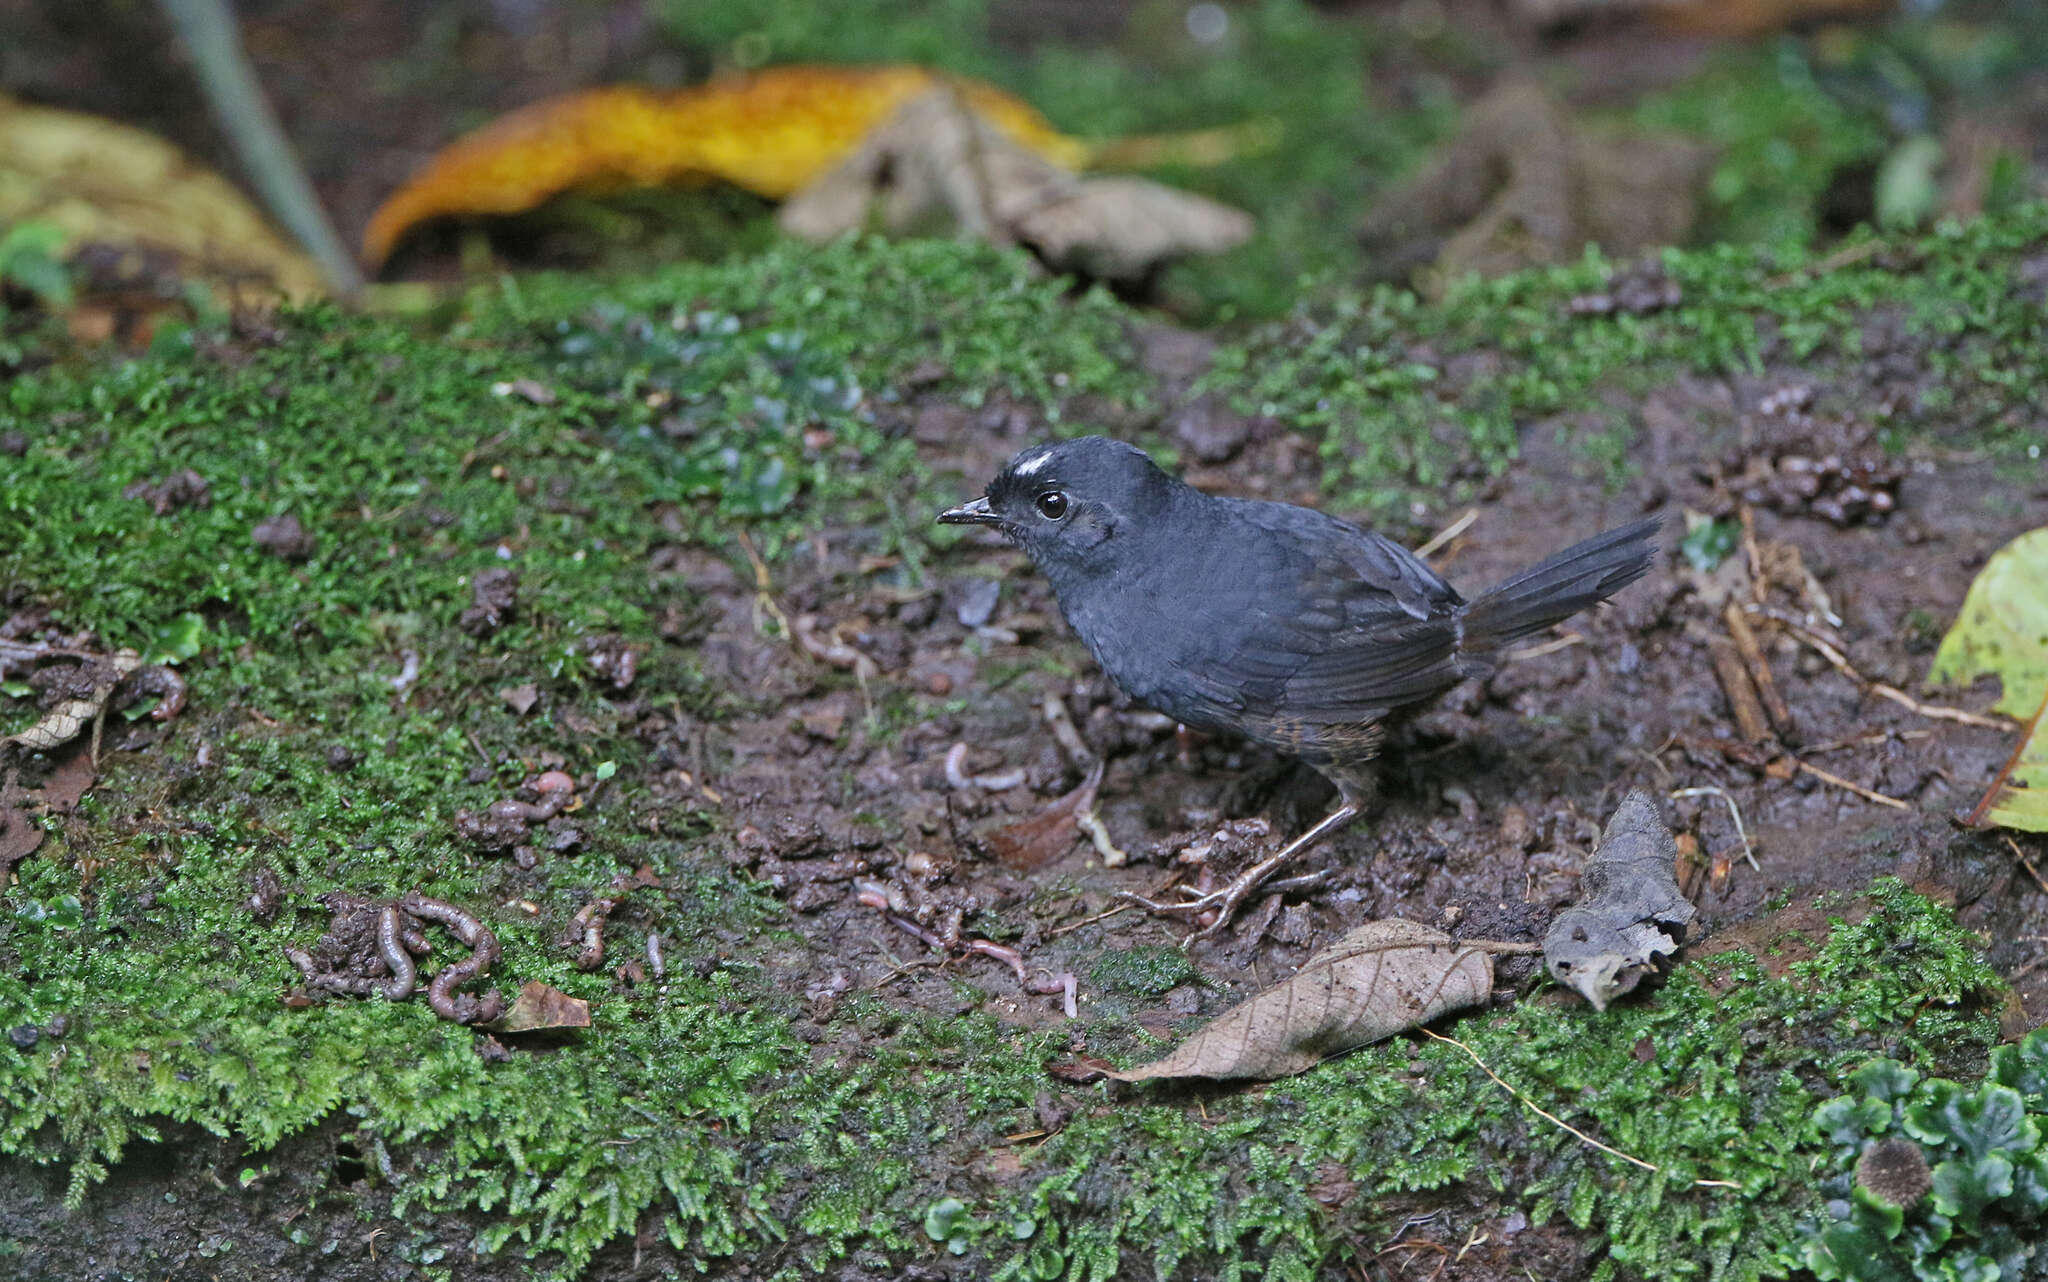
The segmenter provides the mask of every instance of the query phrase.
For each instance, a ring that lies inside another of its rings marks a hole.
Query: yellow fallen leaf
[[[455,214],[506,214],[524,211],[561,192],[721,180],[776,200],[792,194],[855,148],[864,136],[905,102],[942,82],[940,74],[917,66],[852,67],[793,64],[671,92],[635,87],[602,88],[537,103],[506,116],[451,144],[376,211],[364,235],[363,256],[373,266],[382,262],[406,231],[430,219]],[[1055,131],[1030,104],[983,83],[946,78],[983,115],[1014,141],[1070,168],[1086,163],[1090,145]]]
[[[1940,644],[1929,673],[1928,684],[1966,684],[1985,674],[1998,675],[2004,689],[1995,710],[2017,718],[2029,717],[2048,694],[2048,587],[2048,526],[2018,536],[1993,555],[1972,583],[1958,617]]]
[[[1269,119],[1183,134],[1089,141],[1062,134],[1030,104],[990,85],[912,65],[848,66],[802,64],[719,78],[678,92],[625,86],[600,88],[536,103],[497,120],[449,145],[377,209],[363,235],[362,255],[371,267],[381,264],[410,229],[444,215],[519,214],[566,190],[601,192],[633,187],[723,181],[780,201],[804,189],[839,164],[908,102],[945,86],[1010,142],[1067,171],[1104,163],[1134,166],[1168,163],[1210,164],[1272,144],[1278,129]]]
[[[2016,748],[1967,819],[1974,825],[1994,825],[2034,832],[2048,831],[2048,716],[2048,607],[2048,526],[2019,536],[1993,555],[1972,583],[1958,617],[1939,647],[1928,678],[1929,684],[1969,682],[1986,673],[1999,676],[2003,692],[1995,710],[2027,719]]]
[[[62,254],[93,246],[171,256],[180,280],[209,287],[223,303],[246,300],[252,295],[302,299],[322,292],[321,276],[314,263],[285,240],[235,187],[166,141],[144,131],[91,115],[22,104],[0,95],[0,226],[33,221],[57,227],[63,234]]]
[[[2019,743],[1967,820],[1974,826],[1992,825],[2031,832],[2048,832],[2048,697],[2025,726]]]

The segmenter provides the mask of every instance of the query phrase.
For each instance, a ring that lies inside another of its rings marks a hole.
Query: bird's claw
[[[1183,947],[1217,934],[1234,919],[1237,910],[1257,893],[1269,894],[1304,889],[1319,884],[1329,873],[1328,868],[1267,884],[1266,879],[1281,860],[1271,859],[1254,866],[1224,886],[1203,893],[1183,886],[1181,892],[1189,897],[1180,902],[1160,902],[1129,891],[1120,892],[1118,897],[1157,915],[1196,919],[1213,910],[1213,918],[1181,942]]]

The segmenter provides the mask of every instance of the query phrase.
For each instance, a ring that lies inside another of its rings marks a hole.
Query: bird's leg
[[[1277,852],[1254,865],[1225,886],[1179,903],[1160,903],[1131,892],[1122,892],[1120,896],[1155,913],[1195,917],[1213,909],[1216,915],[1210,923],[1190,936],[1183,944],[1215,934],[1232,919],[1237,910],[1266,880],[1276,869],[1347,825],[1360,813],[1364,798],[1347,781],[1339,781],[1339,806],[1321,821]]]

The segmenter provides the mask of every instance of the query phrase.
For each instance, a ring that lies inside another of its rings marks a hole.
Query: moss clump
[[[0,497],[0,579],[119,643],[180,631],[192,704],[145,752],[110,752],[105,777],[8,890],[0,920],[0,1026],[67,1030],[0,1053],[0,1154],[72,1165],[77,1193],[169,1118],[265,1146],[344,1117],[412,1229],[449,1214],[483,1226],[479,1247],[533,1255],[535,1275],[573,1275],[605,1241],[649,1223],[695,1268],[745,1253],[761,1270],[891,1266],[953,1248],[988,1273],[1105,1278],[1122,1269],[1304,1277],[1381,1226],[1383,1197],[1452,1185],[1607,1233],[1615,1268],[1654,1277],[1747,1277],[1808,1206],[1806,1114],[1835,1064],[1877,1053],[1929,1064],[1932,1046],[1986,1046],[1992,1029],[1973,1004],[1993,982],[1947,914],[1893,885],[1786,980],[1738,957],[1687,967],[1657,996],[1603,1016],[1533,1003],[1460,1030],[1475,1051],[1541,1104],[1661,1167],[1656,1177],[1614,1165],[1527,1114],[1451,1047],[1401,1041],[1255,1092],[1139,1092],[1113,1103],[1047,1080],[1068,1033],[1019,1032],[989,1017],[907,1013],[875,993],[817,1010],[786,982],[790,956],[808,946],[784,906],[728,871],[711,820],[655,789],[680,716],[717,717],[735,702],[655,620],[695,601],[653,554],[685,543],[723,553],[738,522],[764,546],[825,525],[865,551],[891,548],[890,506],[917,502],[921,475],[886,418],[909,362],[954,360],[950,395],[1135,397],[1116,304],[1029,278],[1016,257],[960,247],[859,244],[674,273],[613,291],[569,280],[520,285],[443,343],[323,311],[285,318],[270,335],[210,335],[127,366],[22,378],[5,388],[0,427],[30,438]],[[501,980],[539,979],[592,1002],[593,1027],[556,1052],[484,1062],[469,1031],[378,1000],[285,1009],[286,945],[306,946],[325,929],[324,892],[384,897],[414,888],[479,910],[504,946]],[[585,841],[528,871],[454,847],[449,816],[493,802],[550,753],[585,776],[612,762],[603,803],[576,817]],[[620,868],[646,865],[662,884],[629,895],[607,936],[623,957],[662,937],[669,975],[657,984],[577,971],[556,936]],[[481,640],[457,628],[470,574],[508,563],[523,575],[513,621]],[[679,487],[699,443],[746,417],[763,459]],[[212,504],[156,515],[121,489],[189,466],[211,484]],[[587,654],[599,629],[647,652],[630,699],[597,678]],[[271,558],[248,541],[257,520],[289,509],[318,543],[304,563]],[[285,886],[281,915],[264,925],[246,909],[252,875],[267,868]],[[1003,1141],[1042,1128],[1040,1096],[1054,1096],[1072,1116],[1036,1150]],[[1156,956],[1112,971],[1146,992],[1183,975]],[[852,456],[815,459],[790,444],[821,421]],[[799,476],[780,507],[758,501],[769,457]],[[1342,1170],[1356,1192],[1332,1208],[1308,1194],[1325,1169]],[[1136,1025],[1106,1019],[1087,1029],[1096,1046],[1136,1042]],[[522,717],[495,693],[530,681],[540,698]],[[929,1209],[950,1196],[944,1245],[925,1231]],[[35,714],[11,695],[0,700],[10,730]],[[755,397],[802,407],[779,423]],[[998,1151],[1020,1166],[985,1179]],[[394,688],[408,650],[417,680]]]
[[[683,267],[621,288],[564,280],[523,282],[480,304],[478,320],[439,343],[386,324],[322,310],[297,316],[278,334],[209,337],[113,368],[19,380],[0,391],[0,424],[28,438],[0,494],[0,581],[30,586],[62,603],[67,623],[135,644],[180,612],[202,607],[225,619],[233,641],[294,635],[386,645],[449,622],[466,602],[466,576],[509,560],[522,571],[523,617],[574,629],[647,631],[647,549],[665,539],[660,505],[680,506],[688,531],[729,540],[728,520],[747,516],[771,556],[786,538],[832,519],[869,527],[878,553],[903,551],[915,566],[929,533],[916,492],[923,474],[891,411],[902,399],[894,380],[923,363],[961,400],[1003,392],[1053,407],[1084,394],[1111,408],[1140,387],[1124,362],[1120,308],[1099,295],[1070,300],[1059,282],[1032,278],[1022,257],[970,246],[841,244],[817,251],[792,246],[739,264]],[[209,503],[158,516],[123,490],[189,468],[210,485]],[[317,543],[302,566],[267,555],[250,541],[255,524],[282,511],[297,514]],[[531,628],[500,633],[508,651],[539,642]]]
[[[1204,982],[1183,950],[1168,947],[1142,946],[1103,954],[1090,970],[1089,978],[1092,983],[1110,991],[1142,997],[1157,997],[1182,984]]]
[[[1985,447],[2018,468],[2039,457],[2048,360],[2040,302],[2024,271],[2048,238],[2048,205],[2034,204],[2005,217],[1945,223],[1924,239],[1858,242],[1825,261],[1803,250],[1725,247],[1663,253],[1660,266],[1683,292],[1680,306],[1648,315],[1577,316],[1569,300],[1603,287],[1609,267],[1594,254],[1578,265],[1465,284],[1438,306],[1388,288],[1313,305],[1220,351],[1206,384],[1245,411],[1279,418],[1318,439],[1328,497],[1341,506],[1385,510],[1422,489],[1484,477],[1513,457],[1520,431],[1536,419],[1587,412],[1608,422],[1598,448],[1618,471],[1636,434],[1632,419],[1604,402],[1684,374],[1757,375],[1783,368],[1818,386],[1855,374],[1875,349],[1911,361],[1919,377],[1894,403],[1859,409],[1896,444],[1920,438],[1955,447]]]

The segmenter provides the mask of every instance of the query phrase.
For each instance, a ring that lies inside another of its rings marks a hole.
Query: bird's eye
[[[1069,500],[1063,492],[1055,490],[1040,494],[1035,501],[1036,508],[1040,515],[1050,521],[1062,520],[1069,510]]]

